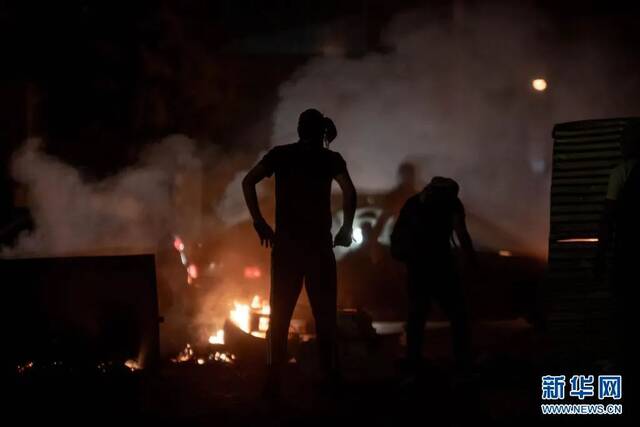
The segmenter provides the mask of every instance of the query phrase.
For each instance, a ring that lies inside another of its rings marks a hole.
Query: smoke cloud
[[[395,184],[397,166],[404,161],[413,162],[422,173],[423,181],[435,175],[451,176],[461,184],[461,197],[469,212],[472,232],[481,244],[544,256],[546,248],[552,140],[550,134],[554,122],[631,115],[638,110],[618,88],[637,85],[637,77],[631,72],[614,70],[616,63],[610,47],[589,42],[561,44],[551,37],[545,18],[519,2],[474,8],[445,24],[431,17],[429,10],[412,11],[398,16],[390,23],[383,37],[389,53],[372,53],[360,58],[325,56],[312,59],[281,87],[272,139],[273,145],[294,141],[297,117],[305,108],[316,107],[335,120],[339,135],[332,147],[345,157],[356,186],[363,192],[382,192]],[[531,81],[544,76],[549,82],[549,89],[544,93],[532,90]]]
[[[202,165],[216,163],[214,153],[198,148],[194,140],[180,135],[173,135],[145,147],[136,164],[100,181],[92,181],[83,176],[79,170],[61,160],[46,153],[42,142],[37,139],[28,140],[13,156],[11,167],[14,179],[27,189],[29,207],[34,223],[34,230],[20,234],[15,246],[2,248],[1,255],[7,257],[134,254],[139,253],[155,253],[160,309],[166,321],[161,331],[164,352],[175,353],[188,341],[193,331],[210,330],[216,313],[220,318],[226,309],[226,300],[215,297],[225,294],[223,289],[212,289],[203,296],[203,303],[197,306],[189,296],[186,271],[173,244],[173,235],[179,235],[193,247],[203,234],[213,232],[218,228],[215,219],[203,215],[202,190]]]
[[[13,155],[12,172],[14,179],[28,189],[29,206],[35,225],[33,232],[23,232],[14,248],[3,248],[3,256],[25,256],[29,255],[46,256],[95,253],[112,254],[116,253],[153,252],[161,239],[188,227],[177,215],[175,195],[175,187],[179,185],[183,174],[201,170],[201,158],[197,156],[194,141],[182,136],[171,136],[147,147],[136,165],[97,183],[86,180],[77,169],[49,155],[43,150],[41,141],[34,139],[28,141]]]

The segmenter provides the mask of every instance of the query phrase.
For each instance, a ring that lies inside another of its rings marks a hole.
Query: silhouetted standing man
[[[372,230],[372,240],[377,241],[384,230],[389,218],[397,217],[403,205],[409,197],[414,195],[419,190],[416,184],[417,178],[416,166],[408,162],[404,162],[399,165],[397,174],[398,178],[398,183],[391,191],[384,195],[382,202],[382,211]],[[375,265],[380,262],[383,256],[380,245],[371,245],[370,252],[372,261]]]
[[[298,125],[299,142],[272,148],[243,180],[244,196],[262,245],[272,247],[271,282],[271,315],[268,339],[270,373],[266,391],[275,394],[279,392],[282,369],[287,359],[287,344],[289,323],[304,281],[316,324],[316,329],[322,369],[329,380],[335,374],[337,297],[336,263],[332,245],[349,246],[352,240],[352,225],[356,204],[356,193],[342,156],[324,147],[336,137],[337,132],[333,122],[314,109],[308,109],[300,115]],[[260,211],[255,187],[258,182],[274,174],[276,181],[276,226],[275,233],[264,219]],[[330,204],[332,179],[337,181],[343,193],[344,222],[333,242],[330,230],[332,222]]]
[[[393,256],[407,265],[408,279],[407,358],[411,367],[417,368],[421,360],[425,326],[431,301],[435,301],[441,306],[451,323],[455,356],[459,367],[466,370],[471,364],[470,334],[467,315],[458,275],[456,262],[451,246],[452,233],[455,231],[463,251],[475,265],[475,253],[470,236],[466,228],[464,207],[458,197],[459,185],[450,178],[434,177],[430,183],[419,193],[408,199],[401,211],[391,236],[391,248]]]

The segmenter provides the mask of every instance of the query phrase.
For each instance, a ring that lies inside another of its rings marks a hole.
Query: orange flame
[[[258,295],[254,295],[250,304],[241,303],[234,301],[234,308],[230,311],[229,318],[235,325],[246,333],[262,338],[265,338],[269,325],[269,316],[271,311],[270,306],[266,300],[262,300]],[[251,320],[253,316],[258,316],[258,330],[252,330]]]
[[[186,362],[192,359],[194,355],[194,352],[192,348],[189,343],[187,343],[185,349],[182,350],[172,361],[176,363]]]
[[[224,338],[224,330],[220,329],[216,332],[216,334],[210,336],[208,340],[210,344],[223,344],[225,343]]]

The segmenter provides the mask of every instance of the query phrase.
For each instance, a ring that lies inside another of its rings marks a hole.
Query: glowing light
[[[225,343],[224,338],[224,330],[221,329],[216,332],[216,334],[210,336],[208,342],[213,345],[218,345],[223,344]]]
[[[181,252],[184,251],[185,248],[184,244],[179,236],[176,236],[174,240],[174,247],[177,251]]]
[[[184,349],[173,359],[171,360],[175,363],[179,363],[186,362],[192,359],[192,358],[194,354],[193,350],[189,343],[187,343],[185,349]]]
[[[125,361],[124,365],[132,371],[140,370],[141,368],[140,364],[135,360],[131,359],[129,359]]]
[[[358,245],[362,243],[364,239],[362,231],[363,230],[359,227],[355,227],[352,232],[352,238],[356,245]]]
[[[234,301],[234,308],[230,312],[230,320],[237,326],[246,333],[250,333],[250,306],[246,304],[242,304]]]
[[[188,259],[186,253],[184,252],[185,248],[184,242],[182,240],[179,236],[175,236],[173,243],[174,248],[178,251],[182,264],[186,266],[187,274],[187,284],[191,285],[198,276],[198,272],[197,267],[193,264],[188,264]]]
[[[196,265],[194,264],[190,264],[187,269],[188,274],[190,278],[195,279],[197,279],[198,275],[198,271]]]
[[[546,80],[542,78],[536,78],[531,83],[534,90],[541,92],[545,91],[547,89],[548,85]]]
[[[257,295],[255,295],[252,300],[251,304],[251,308],[255,310],[261,308],[261,304],[260,297]]]
[[[205,364],[205,360],[202,358],[198,358],[197,360],[197,364],[199,365],[203,365]]]
[[[270,307],[267,301],[262,299],[256,294],[252,299],[250,304],[241,303],[234,301],[234,307],[229,314],[229,319],[240,329],[246,333],[261,338],[265,338],[269,323]],[[252,320],[257,318],[257,325],[258,330],[253,330],[251,326],[255,327],[256,325]]]
[[[213,357],[215,361],[217,361],[225,363],[230,363],[228,364],[234,363],[235,359],[235,355],[225,352],[216,352],[214,356]]]
[[[256,266],[248,266],[244,268],[244,277],[248,279],[257,279],[261,277],[262,273],[260,268]]]
[[[567,239],[562,239],[556,241],[559,243],[595,243],[599,242],[599,238],[569,238]]]
[[[511,251],[505,250],[501,250],[498,252],[499,256],[504,257],[511,257],[513,255]]]
[[[258,329],[258,330],[262,332],[266,332],[268,330],[269,324],[269,318],[267,317],[262,316],[259,318]]]
[[[26,363],[27,364],[17,366],[17,371],[19,374],[23,374],[24,373],[28,370],[33,368],[34,364],[32,361],[30,361]],[[55,362],[54,365],[56,364]]]

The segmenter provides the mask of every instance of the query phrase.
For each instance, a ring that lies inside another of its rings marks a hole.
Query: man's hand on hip
[[[259,237],[262,246],[264,246],[268,248],[273,246],[273,242],[275,234],[271,226],[263,219],[262,220],[258,220],[253,223],[255,229]]]
[[[349,227],[342,226],[338,233],[336,235],[334,239],[334,247],[337,246],[349,247],[352,242],[352,229]]]

